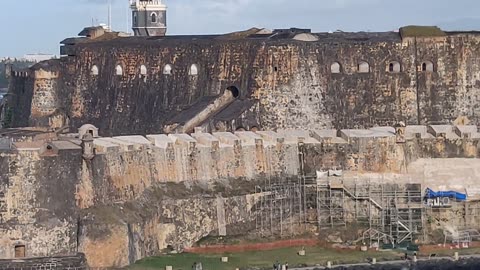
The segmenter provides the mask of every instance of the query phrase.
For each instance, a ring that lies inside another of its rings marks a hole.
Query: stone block
[[[280,143],[280,144],[285,142],[285,138],[281,135],[273,131],[258,131],[255,133],[262,137],[264,141],[264,145],[269,145],[276,144]]]
[[[311,137],[310,132],[311,131],[303,130],[279,130],[278,133],[282,136],[284,137],[286,142],[297,143],[301,142],[304,143],[318,143],[318,141]]]
[[[115,137],[113,138],[122,141],[126,143],[133,144],[134,149],[137,150],[141,150],[151,148],[152,144],[152,142],[142,136],[118,136],[120,137]]]
[[[82,148],[80,146],[73,143],[69,141],[52,141],[51,144],[59,151],[77,150],[82,150]]]
[[[158,135],[148,135],[146,136],[149,141],[154,144],[155,147],[163,148],[164,149],[168,148],[173,147],[173,145],[174,141],[166,135],[162,134]]]
[[[317,140],[325,138],[332,138],[337,137],[337,130],[335,129],[325,129],[321,130],[314,130],[310,132],[311,136]]]
[[[120,147],[119,145],[109,141],[102,138],[98,138],[100,139],[94,139],[93,144],[94,142],[95,152],[97,154],[104,154],[112,152],[118,152],[120,151]]]
[[[235,132],[235,136],[236,136],[241,139],[242,145],[255,145],[259,144],[259,145],[263,144],[263,138],[259,135],[253,132],[249,131],[237,131],[239,132]]]
[[[240,138],[229,132],[216,132],[218,133],[213,133],[213,137],[214,136],[223,144],[232,146],[240,143]]]
[[[10,138],[0,138],[0,151],[7,151],[11,150],[12,146],[12,139]]]
[[[196,147],[197,141],[193,138],[187,134],[171,134],[167,136],[174,142],[174,145],[183,147],[187,147],[188,149],[192,149]]]
[[[45,156],[53,156],[58,155],[59,150],[54,144],[50,143],[46,142],[48,143],[43,143],[42,147],[40,149],[40,155]]]
[[[436,138],[456,139],[460,138],[459,137],[454,131],[454,126],[450,125],[431,125],[427,127],[427,132],[434,136]]]
[[[341,144],[347,143],[343,138],[339,137],[338,136],[338,130],[332,129],[325,129],[323,130],[314,130],[310,132],[312,137],[313,138],[320,142],[333,143],[343,143]]]
[[[417,138],[421,139],[434,138],[432,137],[434,136],[427,132],[427,126],[419,125],[409,125],[411,126],[406,126],[406,138],[409,139]]]
[[[478,127],[474,125],[460,125],[454,127],[454,131],[457,136],[461,138],[467,138],[465,139],[474,138],[478,138],[480,135],[478,132]]]
[[[394,135],[395,135],[395,128],[393,127],[388,126],[385,126],[381,127],[374,127],[369,129],[373,131],[378,131],[383,132],[390,133]]]
[[[100,138],[94,140],[94,145],[95,143],[95,141],[99,140],[100,141],[108,142],[110,143],[118,146],[120,151],[132,151],[136,148],[134,148],[134,144],[113,138]]]
[[[209,133],[194,133],[190,135],[196,140],[198,144],[204,145],[210,147],[214,149],[218,149],[220,142],[216,137]]]
[[[351,129],[340,130],[340,136],[349,143],[352,139],[363,139],[378,138],[395,137],[395,136],[394,132],[393,134],[387,131],[379,130],[371,130]]]

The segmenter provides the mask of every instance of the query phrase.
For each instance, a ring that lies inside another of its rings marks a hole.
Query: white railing
[[[138,5],[136,6],[145,5],[162,5],[162,0],[146,0],[142,1],[138,0],[130,0],[130,5]]]

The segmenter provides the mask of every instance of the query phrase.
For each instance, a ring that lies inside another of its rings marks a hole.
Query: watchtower
[[[166,19],[166,12],[167,8],[162,0],[131,0],[132,18],[132,26],[135,36],[165,36],[167,28]]]

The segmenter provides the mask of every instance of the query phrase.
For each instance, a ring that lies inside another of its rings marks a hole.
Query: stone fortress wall
[[[57,128],[66,125],[77,128],[84,123],[91,123],[100,128],[104,135],[118,135],[160,133],[180,112],[187,111],[194,115],[213,96],[221,94],[225,88],[235,86],[239,91],[239,99],[223,110],[211,115],[211,131],[220,131],[257,128],[266,130],[310,127],[314,129],[333,128],[368,128],[374,126],[392,125],[399,121],[412,125],[467,123],[478,124],[479,74],[479,34],[472,32],[448,32],[443,35],[426,37],[402,35],[393,32],[377,33],[310,33],[295,29],[265,34],[249,31],[217,36],[161,37],[147,39],[138,37],[125,38],[105,36],[94,39],[66,39],[62,52],[65,57],[40,64],[32,68],[26,77],[13,75],[9,105],[15,108],[32,108],[27,112],[16,109],[13,117],[16,127],[32,124]]]
[[[358,181],[375,181],[379,183],[420,183],[423,188],[452,189],[467,193],[473,198],[480,195],[477,180],[480,172],[477,173],[480,135],[476,126],[435,126],[379,127],[366,130],[289,130],[227,133],[229,132],[134,136],[99,137],[95,127],[87,125],[77,134],[58,135],[33,129],[9,130],[8,141],[2,141],[0,166],[6,173],[1,175],[2,185],[2,233],[0,255],[4,258],[13,258],[17,249],[24,246],[27,258],[85,253],[90,266],[100,267],[125,266],[170,246],[180,250],[193,244],[207,235],[223,235],[242,234],[254,229],[255,207],[259,198],[254,186],[263,184],[265,180],[278,183],[298,179],[301,175],[314,176],[318,171],[343,170],[346,178],[354,178]],[[442,163],[446,170],[433,170]]]
[[[9,93],[0,106],[1,127],[31,127],[0,130],[0,258],[67,256],[83,252],[92,267],[122,267],[166,248],[181,250],[209,235],[234,235],[248,233],[255,229],[256,210],[262,195],[256,190],[266,183],[283,184],[314,177],[320,172],[343,170],[342,181],[378,185],[399,185],[420,184],[422,189],[454,190],[466,193],[472,201],[478,198],[479,157],[478,104],[480,89],[480,34],[473,32],[442,32],[429,36],[408,35],[404,33],[312,33],[304,29],[279,30],[269,34],[253,28],[248,31],[216,36],[163,37],[120,37],[113,32],[92,38],[75,38],[63,40],[62,59],[42,62],[27,70],[11,71]],[[478,227],[480,216],[478,212],[474,217],[456,216],[455,225]],[[467,206],[458,204],[451,212],[467,213]],[[80,127],[78,134],[67,133]]]

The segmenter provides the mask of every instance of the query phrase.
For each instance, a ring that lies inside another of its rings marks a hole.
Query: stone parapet
[[[85,270],[89,269],[84,254],[79,254],[75,256],[56,257],[36,258],[21,258],[9,260],[0,260],[0,270],[20,269],[39,270]]]
[[[123,199],[131,199],[137,197],[148,187],[155,183],[202,181],[212,183],[224,179],[241,179],[254,180],[266,177],[297,177],[302,174],[314,175],[317,170],[330,170],[339,169],[362,172],[402,172],[405,168],[405,162],[410,162],[420,158],[468,158],[477,157],[479,152],[477,145],[480,137],[476,126],[433,126],[406,126],[405,131],[405,139],[400,143],[393,127],[377,127],[369,129],[319,130],[309,130],[249,131],[182,134],[135,136],[106,137],[94,138],[92,147],[94,155],[91,159],[100,177],[111,182],[112,193]],[[67,136],[62,139],[49,142],[38,141],[13,143],[11,153],[15,151],[39,153],[39,157],[56,156],[66,153],[81,154],[82,150],[78,139],[73,139]]]

